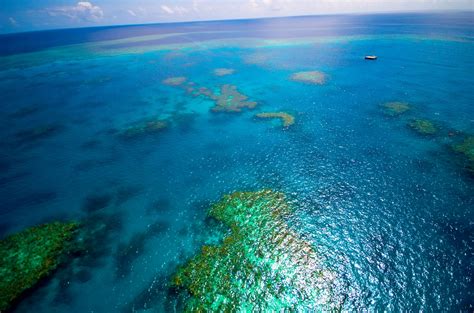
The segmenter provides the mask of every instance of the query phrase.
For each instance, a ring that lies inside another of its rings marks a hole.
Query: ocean
[[[231,230],[208,211],[225,196],[237,192],[255,192],[264,189],[282,193],[293,210],[279,221],[295,238],[310,245],[320,271],[333,273],[331,296],[342,311],[425,311],[468,312],[473,310],[474,190],[474,19],[472,13],[348,15],[318,16],[69,29],[0,35],[0,238],[51,221],[79,221],[88,245],[81,255],[71,255],[47,279],[40,282],[12,307],[13,312],[96,312],[167,312],[187,310],[189,298],[200,294],[190,288],[173,288],[171,281],[177,270],[204,251],[203,246],[219,247]],[[257,296],[246,300],[260,309],[273,308],[279,293],[272,299]],[[238,266],[230,270],[232,279],[249,283]],[[292,303],[291,310],[315,309],[303,301]],[[291,254],[284,242],[274,250]],[[278,283],[282,289],[297,283],[291,280]],[[363,59],[367,55],[377,55],[376,61]],[[252,308],[233,306],[244,311]]]

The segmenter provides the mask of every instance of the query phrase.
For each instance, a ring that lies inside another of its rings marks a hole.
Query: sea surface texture
[[[0,238],[54,220],[80,224],[80,252],[71,253],[52,274],[31,289],[10,309],[14,312],[57,313],[168,312],[188,310],[300,310],[473,312],[474,190],[474,23],[473,13],[326,16],[106,27],[0,35]],[[377,55],[377,60],[364,60],[365,55]]]

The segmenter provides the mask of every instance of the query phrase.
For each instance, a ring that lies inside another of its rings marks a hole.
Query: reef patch
[[[211,99],[215,101],[215,106],[210,109],[214,112],[241,112],[243,108],[253,109],[257,106],[257,102],[251,101],[247,101],[248,97],[238,91],[236,86],[227,84],[222,86],[219,94],[215,94],[211,92],[207,89],[200,89],[200,94],[207,96]]]
[[[281,120],[282,122],[283,127],[287,128],[295,123],[295,119],[294,116],[288,113],[284,112],[264,112],[262,113],[256,114],[256,117],[263,119],[274,119],[276,118]]]
[[[322,85],[326,83],[327,77],[328,76],[324,73],[319,71],[301,71],[303,72],[298,72],[291,75],[290,78],[291,80],[308,84]]]
[[[404,102],[390,102],[382,104],[382,107],[384,114],[395,117],[396,116],[400,115],[410,110],[410,106],[408,103]]]
[[[125,139],[131,139],[143,136],[145,135],[154,134],[161,131],[166,128],[167,128],[168,124],[165,120],[157,118],[149,118],[151,119],[146,119],[135,122],[128,126],[118,131],[119,137]]]
[[[36,142],[42,139],[49,138],[59,133],[63,128],[62,126],[54,124],[49,125],[45,125],[27,129],[17,132],[15,136],[20,144],[27,144]]]
[[[474,176],[474,136],[469,136],[465,138],[463,142],[456,144],[452,145],[453,150],[463,156],[466,162],[465,168],[468,172],[470,175]]]
[[[282,193],[266,190],[254,192],[236,192],[225,196],[210,209],[209,215],[218,220],[231,229],[220,245],[203,247],[201,253],[193,258],[189,262],[179,269],[172,279],[172,286],[185,288],[192,296],[185,301],[186,311],[288,311],[304,309],[310,311],[333,311],[341,308],[342,299],[334,294],[336,275],[321,264],[320,259],[312,246],[288,226],[285,219],[289,217],[293,211]]]
[[[183,76],[180,76],[176,77],[170,77],[163,80],[163,84],[171,86],[179,86],[183,84],[187,81],[187,78]]]
[[[414,119],[408,123],[408,126],[412,129],[418,133],[422,135],[433,135],[437,132],[437,128],[431,121],[423,119]]]
[[[218,68],[213,71],[213,72],[215,76],[223,76],[232,75],[235,71],[235,69],[227,68]]]
[[[24,292],[32,288],[40,281],[51,274],[58,266],[63,261],[62,258],[70,249],[70,243],[73,238],[78,225],[75,223],[68,223],[54,222],[29,228],[18,233],[12,235],[0,241],[0,312],[7,310],[15,303]]]

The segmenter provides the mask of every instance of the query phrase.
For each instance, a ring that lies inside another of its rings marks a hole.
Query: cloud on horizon
[[[44,29],[122,24],[133,24],[228,19],[305,15],[344,13],[362,13],[400,11],[455,10],[474,10],[474,0],[468,0],[330,0],[199,0],[93,0],[87,1],[55,0],[26,0],[22,1],[14,0],[4,0],[0,14],[0,33]]]
[[[105,16],[103,11],[98,5],[94,5],[90,2],[86,1],[79,1],[76,5],[72,6],[66,6],[47,8],[43,10],[51,17],[65,17],[70,19],[74,21],[97,22],[101,20]]]

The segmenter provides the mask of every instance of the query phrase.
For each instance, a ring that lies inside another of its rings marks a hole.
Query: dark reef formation
[[[474,177],[474,136],[469,136],[465,138],[463,142],[456,144],[455,143],[452,147],[455,152],[460,154],[463,157],[464,161],[464,166],[467,171],[470,175]]]
[[[83,206],[83,210],[86,212],[91,213],[102,209],[106,207],[111,203],[112,197],[110,194],[102,194],[100,195],[91,195],[85,199],[84,205]]]
[[[156,222],[148,227],[144,232],[137,233],[127,242],[120,243],[114,255],[115,263],[115,274],[117,279],[123,279],[131,273],[134,261],[145,253],[147,242],[165,232],[170,226],[164,222]]]
[[[6,310],[17,301],[22,294],[33,287],[40,281],[52,273],[63,260],[64,255],[72,248],[71,242],[78,226],[76,223],[67,223],[56,222],[32,227],[12,235],[0,241],[0,313]]]
[[[49,138],[59,133],[63,128],[62,126],[54,124],[46,125],[31,128],[20,131],[16,133],[15,137],[19,144],[28,144],[36,142],[42,139]]]
[[[418,133],[422,135],[432,135],[436,133],[437,132],[437,128],[431,121],[423,119],[413,119],[415,120],[411,120],[408,124],[409,127]]]
[[[185,288],[191,295],[186,302],[186,311],[290,311],[302,308],[312,311],[328,311],[341,309],[342,300],[334,294],[336,275],[323,267],[313,247],[287,225],[285,219],[292,213],[292,209],[287,202],[283,194],[269,190],[263,190],[256,192],[236,192],[226,196],[211,208],[209,215],[220,221],[231,229],[220,245],[203,247],[201,253],[180,268],[172,279],[173,286]]]
[[[125,139],[131,139],[151,134],[154,134],[161,131],[166,128],[168,124],[165,120],[157,118],[149,118],[151,119],[146,119],[135,122],[128,126],[118,131],[119,137]]]

